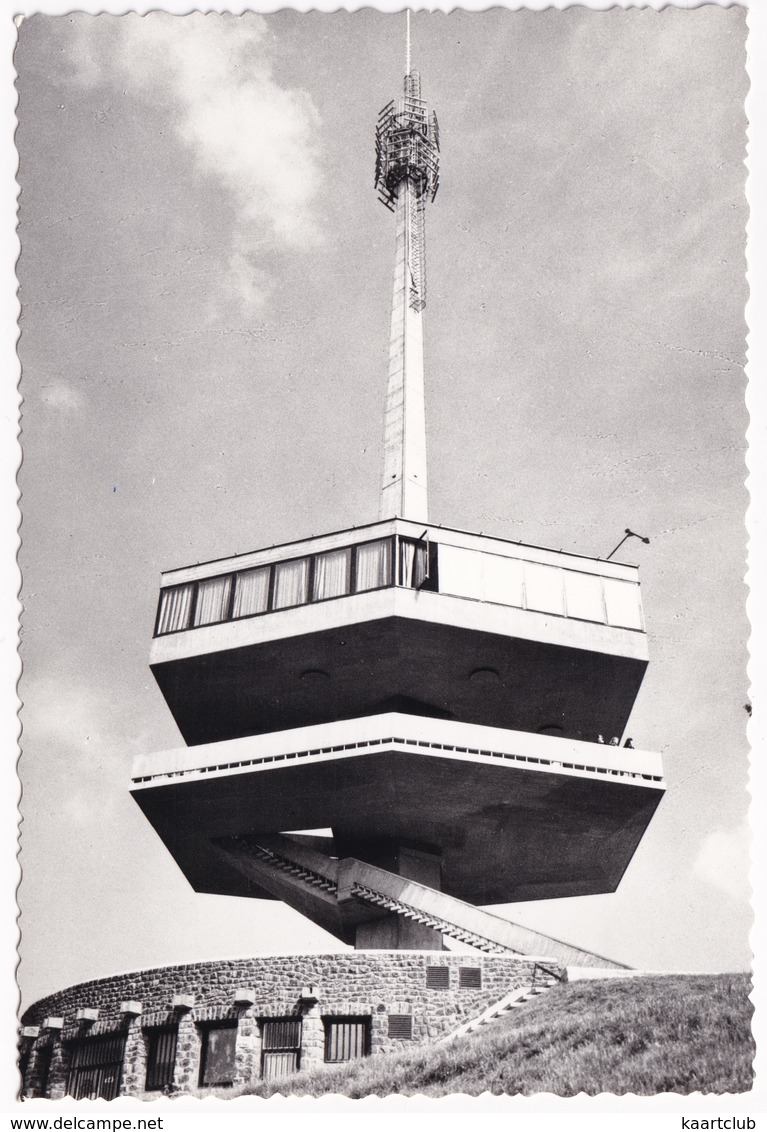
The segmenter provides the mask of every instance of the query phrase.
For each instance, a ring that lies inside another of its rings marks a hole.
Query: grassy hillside
[[[751,1089],[754,1046],[750,1031],[750,979],[745,975],[674,975],[563,984],[476,1032],[440,1047],[424,1047],[302,1073],[249,1090],[264,1098],[278,1092],[304,1096],[335,1092],[354,1098],[392,1093],[437,1096],[454,1093],[531,1094],[548,1091],[564,1097],[583,1093],[742,1092]]]

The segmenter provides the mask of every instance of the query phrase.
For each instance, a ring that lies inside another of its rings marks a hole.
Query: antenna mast
[[[406,58],[405,75],[409,74],[411,69],[411,45],[410,22],[410,10],[409,7],[406,11]]]
[[[436,116],[421,98],[420,74],[411,68],[410,10],[406,12],[406,68],[402,98],[391,102],[380,112],[376,132],[376,163],[375,184],[381,202],[395,214],[396,243],[391,325],[389,370],[384,419],[384,465],[379,518],[399,517],[428,522],[422,316],[426,301],[424,208],[427,201],[435,198],[439,182],[439,136]]]

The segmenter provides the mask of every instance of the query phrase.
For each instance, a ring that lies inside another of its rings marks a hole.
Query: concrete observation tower
[[[658,754],[597,741],[599,735],[622,737],[648,662],[636,567],[432,525],[428,518],[422,322],[426,300],[424,213],[439,185],[439,136],[436,115],[422,99],[420,78],[408,63],[402,96],[382,109],[376,128],[376,189],[395,217],[395,263],[379,521],[163,574],[150,668],[188,745],[141,759],[133,771],[132,794],[195,891],[282,901],[355,948],[441,951],[451,939],[487,952],[547,956],[560,963],[609,966],[610,961],[526,929],[477,906],[615,891],[665,790]]]
[[[141,758],[133,771],[131,793],[195,891],[282,901],[356,950],[344,952],[218,959],[113,975],[64,989],[32,1005],[22,1019],[20,1066],[25,1097],[108,1098],[235,1086],[430,1041],[450,1040],[573,974],[572,967],[621,967],[612,961],[510,922],[486,909],[494,904],[615,891],[664,793],[660,757],[644,750],[598,742],[599,735],[622,738],[648,662],[636,567],[436,526],[428,517],[422,326],[426,297],[424,216],[439,184],[439,129],[408,59],[402,96],[382,109],[376,128],[376,189],[394,215],[395,260],[380,513],[376,522],[163,574],[150,666],[187,745]]]

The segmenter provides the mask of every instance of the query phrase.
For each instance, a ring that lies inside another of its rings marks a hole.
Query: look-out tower
[[[376,129],[376,185],[380,199],[394,214],[396,241],[380,516],[378,522],[164,573],[150,665],[187,746],[141,759],[131,779],[133,796],[196,891],[282,900],[340,939],[357,947],[440,949],[450,937],[487,951],[519,951],[584,964],[609,962],[510,923],[476,906],[615,891],[663,794],[660,760],[654,752],[597,742],[600,735],[622,737],[648,662],[636,567],[430,525],[427,502],[422,321],[426,298],[424,212],[440,184],[437,116],[422,101],[419,75],[408,67],[402,97],[383,108]]]

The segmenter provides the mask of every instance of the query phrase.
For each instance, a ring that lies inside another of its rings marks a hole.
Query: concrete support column
[[[355,949],[414,950],[443,950],[443,937],[441,933],[430,927],[393,912],[390,916],[371,920],[357,926],[355,938]],[[387,866],[400,875],[428,886],[437,891],[441,891],[441,858],[439,854],[398,845],[393,862],[387,862]]]
[[[356,930],[355,941],[355,948],[362,950],[434,950],[441,951],[443,947],[442,934],[429,927],[406,918],[394,913],[389,916],[359,925]]]

